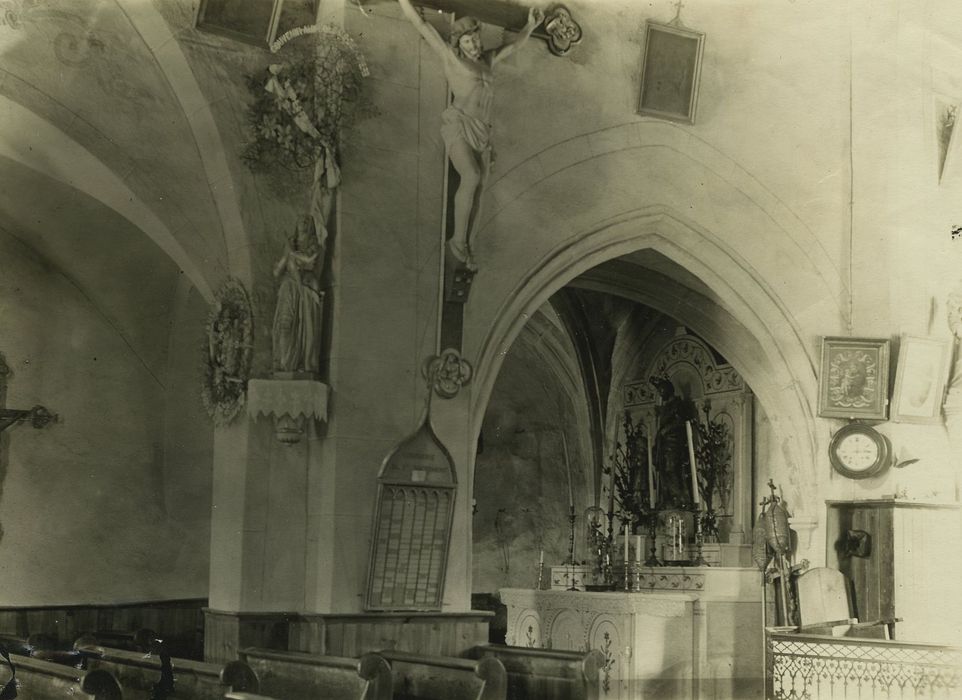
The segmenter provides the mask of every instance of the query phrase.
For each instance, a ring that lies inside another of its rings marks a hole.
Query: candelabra
[[[662,562],[657,558],[657,546],[656,542],[658,515],[657,510],[650,510],[648,514],[648,539],[650,546],[648,557],[643,564],[648,567],[662,566]]]
[[[692,565],[695,566],[709,566],[708,562],[704,559],[703,554],[704,535],[703,530],[702,515],[699,510],[695,510],[694,514],[695,526],[695,535],[696,555]]]

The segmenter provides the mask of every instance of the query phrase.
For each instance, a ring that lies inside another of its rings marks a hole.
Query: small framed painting
[[[824,337],[822,343],[819,385],[819,417],[855,418],[883,420],[887,418],[888,400],[890,340],[884,339],[865,339],[838,337]]]
[[[938,423],[941,419],[941,412],[951,361],[952,346],[949,341],[935,338],[903,335],[901,339],[892,405],[891,418],[894,422],[917,423]]]
[[[646,34],[642,70],[640,98],[638,113],[691,124],[695,119],[702,56],[705,35],[676,25],[655,23],[649,20],[646,24]]]

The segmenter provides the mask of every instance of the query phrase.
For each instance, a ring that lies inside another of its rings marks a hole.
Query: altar
[[[610,591],[601,592],[519,589],[501,589],[500,596],[507,609],[507,640],[508,645],[583,651],[594,648],[602,652],[605,659],[601,680],[602,697],[614,700],[641,698],[739,698],[762,697],[764,652],[761,574],[754,568],[706,567],[659,567],[639,569],[636,586],[640,592]]]

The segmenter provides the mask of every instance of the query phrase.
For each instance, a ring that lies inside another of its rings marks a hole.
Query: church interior
[[[954,0],[564,0],[0,0],[0,658],[0,680],[24,698],[719,698],[955,698],[962,692],[962,604],[958,597],[962,454],[962,137],[962,6]]]

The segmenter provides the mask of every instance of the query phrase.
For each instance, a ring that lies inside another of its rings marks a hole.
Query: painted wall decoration
[[[216,425],[225,425],[231,422],[245,404],[246,388],[251,368],[253,325],[251,306],[248,296],[242,284],[236,279],[228,278],[216,294],[215,304],[207,323],[208,346],[206,350],[206,358],[202,396],[205,407]]]

